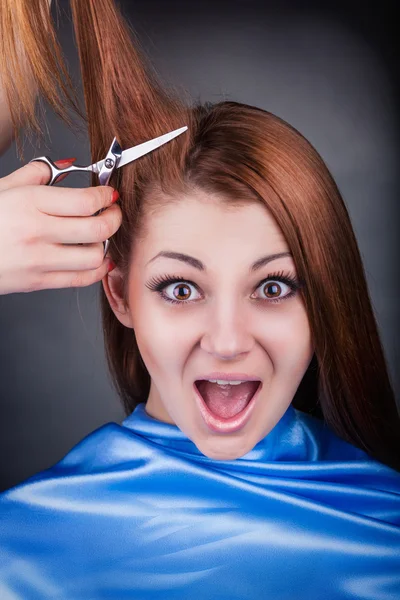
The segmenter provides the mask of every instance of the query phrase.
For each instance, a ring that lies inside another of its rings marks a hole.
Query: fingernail
[[[55,161],[56,166],[61,168],[65,168],[72,165],[72,163],[76,161],[76,158],[72,157],[74,158],[59,159],[61,160]]]
[[[112,271],[116,266],[116,265],[110,258],[109,263],[108,272]]]
[[[116,190],[114,190],[112,194],[112,198],[111,203],[115,203],[119,198],[120,196],[118,191]]]

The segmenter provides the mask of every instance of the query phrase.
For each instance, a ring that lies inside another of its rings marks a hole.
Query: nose
[[[216,309],[213,315],[209,315],[207,322],[207,329],[204,333],[201,339],[200,345],[203,350],[222,360],[231,360],[249,352],[252,348],[254,343],[254,339],[250,332],[248,320],[242,312],[236,306],[225,304]]]

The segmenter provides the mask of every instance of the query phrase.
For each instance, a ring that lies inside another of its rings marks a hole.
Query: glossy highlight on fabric
[[[324,597],[334,600],[387,600],[400,597],[400,474],[368,457],[365,453],[336,436],[324,423],[290,406],[275,427],[247,454],[230,462],[206,458],[176,425],[161,422],[148,415],[142,403],[119,425],[113,422],[97,429],[74,447],[59,463],[0,495],[0,596],[2,600],[81,600],[107,598],[153,600],[163,597],[173,600],[195,597],[201,600],[257,600],[261,598],[319,600]]]

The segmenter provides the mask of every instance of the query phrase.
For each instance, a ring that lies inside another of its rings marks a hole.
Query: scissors
[[[115,137],[105,158],[89,166],[72,165],[66,168],[61,169],[49,158],[45,156],[32,159],[30,162],[40,161],[45,163],[51,168],[51,178],[47,185],[53,186],[62,174],[78,171],[88,171],[98,174],[100,185],[108,185],[109,181],[114,170],[123,166],[135,160],[159,147],[173,139],[188,129],[187,126],[183,127],[123,151]],[[104,241],[104,256],[106,255],[109,245],[109,240]],[[95,216],[107,209],[103,208],[96,212],[93,216]]]

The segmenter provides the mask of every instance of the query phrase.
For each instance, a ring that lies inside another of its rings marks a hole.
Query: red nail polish
[[[116,265],[110,258],[109,263],[108,272],[112,271],[116,266]]]
[[[76,158],[72,157],[74,158],[61,159],[57,161],[55,161],[56,166],[60,168],[65,168],[72,165],[72,163],[76,161]]]
[[[112,198],[111,203],[115,203],[119,198],[120,196],[118,191],[116,190],[114,190],[112,194]]]

